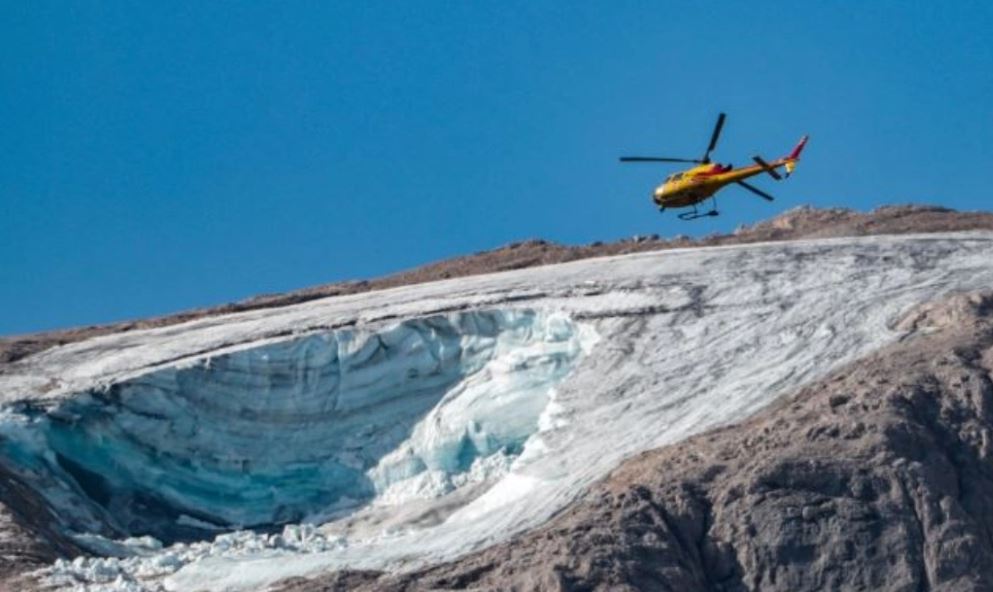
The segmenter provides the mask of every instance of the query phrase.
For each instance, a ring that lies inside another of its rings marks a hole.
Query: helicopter
[[[744,180],[753,176],[766,173],[778,181],[785,177],[776,170],[784,166],[787,179],[793,173],[802,151],[808,140],[808,136],[804,135],[788,155],[768,162],[756,155],[752,158],[755,164],[735,169],[731,164],[712,163],[710,157],[719,139],[726,117],[725,113],[720,112],[707,149],[701,159],[631,156],[620,157],[620,162],[663,162],[694,163],[698,166],[670,175],[653,192],[652,198],[661,213],[668,208],[679,208],[692,207],[693,211],[679,213],[676,217],[686,220],[718,215],[715,193],[726,186],[734,183],[768,201],[773,201],[774,197]],[[699,213],[697,206],[709,198],[711,202],[711,210]]]

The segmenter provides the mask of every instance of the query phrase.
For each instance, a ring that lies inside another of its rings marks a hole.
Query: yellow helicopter
[[[682,162],[699,164],[693,168],[670,175],[663,183],[654,190],[652,198],[661,212],[668,208],[693,207],[692,211],[678,214],[679,219],[686,220],[718,215],[714,194],[727,185],[735,183],[768,201],[773,201],[774,197],[743,180],[765,172],[778,181],[784,178],[776,169],[784,166],[787,178],[793,172],[808,138],[804,136],[787,156],[768,162],[757,156],[752,157],[756,164],[736,169],[731,164],[723,165],[711,162],[710,155],[717,143],[726,118],[725,113],[720,113],[714,128],[708,148],[701,159],[628,156],[619,158],[623,162]],[[713,201],[710,211],[700,213],[696,206],[709,198]]]

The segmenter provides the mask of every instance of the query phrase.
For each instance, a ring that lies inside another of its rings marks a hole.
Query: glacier
[[[993,235],[986,232],[803,241],[642,253],[478,276],[202,319],[174,326],[104,336],[38,353],[0,377],[0,441],[4,462],[58,509],[65,528],[95,555],[57,563],[42,574],[54,586],[80,590],[236,590],[261,588],[281,578],[337,568],[405,569],[460,556],[542,523],[629,456],[744,418],[805,383],[903,337],[894,322],[911,306],[954,292],[993,285]]]
[[[502,458],[517,456],[530,435],[536,431],[554,384],[565,376],[581,354],[580,334],[566,317],[514,310],[466,312],[406,320],[375,331],[337,330],[274,343],[167,368],[73,396],[43,413],[27,411],[0,424],[17,428],[4,432],[3,455],[18,461],[14,468],[68,520],[71,531],[131,537],[149,536],[166,543],[199,540],[225,530],[299,523],[360,507],[380,494],[398,504],[403,490],[430,498],[454,489],[453,480],[463,479],[495,454]]]

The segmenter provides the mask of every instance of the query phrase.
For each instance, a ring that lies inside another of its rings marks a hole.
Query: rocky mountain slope
[[[683,591],[806,590],[993,590],[993,291],[957,296],[916,309],[901,322],[914,336],[836,371],[745,422],[646,453],[628,461],[548,524],[500,545],[447,564],[401,575],[353,572],[283,583],[281,592],[471,590],[655,590]]]
[[[900,206],[869,213],[799,209],[729,236],[661,241],[650,237],[576,248],[531,241],[370,282],[334,285],[142,322],[7,339],[0,369],[0,577],[10,589],[137,590],[250,589],[319,590],[529,590],[986,589],[993,525],[986,517],[993,497],[993,471],[986,468],[993,393],[989,374],[993,359],[993,242],[989,233],[951,234],[947,231],[993,229],[993,215]],[[735,249],[665,251],[681,246],[764,243]],[[795,241],[879,233],[929,236]],[[590,262],[584,257],[645,252]],[[297,525],[314,515],[320,529]]]

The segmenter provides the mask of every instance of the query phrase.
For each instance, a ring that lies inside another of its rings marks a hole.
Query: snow
[[[134,546],[134,555],[57,562],[47,573],[53,584],[83,590],[87,582],[109,589],[226,590],[258,589],[286,577],[336,568],[405,569],[456,557],[541,523],[629,456],[750,415],[786,392],[902,337],[892,324],[907,307],[953,292],[993,286],[993,234],[959,234],[839,239],[646,253],[472,277],[198,320],[175,326],[101,337],[44,352],[0,378],[0,396],[7,405],[0,418],[6,460],[34,473],[40,490],[80,511],[68,526],[82,532],[109,519],[70,494],[52,474],[52,448],[64,455],[75,448],[52,437],[52,424],[103,426],[108,431],[90,430],[77,463],[109,473],[109,465],[88,443],[110,442],[114,458],[123,459],[114,491],[155,490],[185,510],[182,527],[273,523],[284,517],[316,527],[305,536],[206,532],[200,542]],[[150,434],[165,460],[150,468],[127,458],[149,458],[117,445]],[[348,388],[330,389],[332,359],[349,360]],[[302,459],[312,463],[305,475],[277,466]],[[247,496],[234,502],[202,487],[202,483]],[[334,399],[334,408],[359,414],[321,415],[322,402]],[[123,422],[122,392],[134,412]],[[200,393],[180,401],[166,392]],[[249,419],[267,418],[268,432]],[[171,429],[187,435],[170,439]]]

